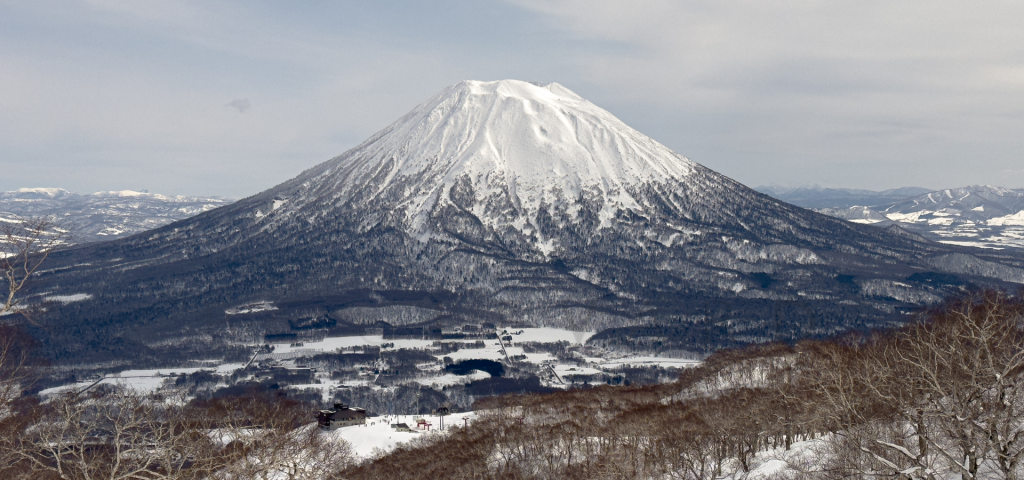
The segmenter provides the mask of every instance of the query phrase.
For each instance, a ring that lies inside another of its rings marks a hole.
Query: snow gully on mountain
[[[463,81],[444,90],[359,146],[332,161],[308,185],[331,184],[335,202],[350,202],[352,193],[375,177],[384,177],[377,185],[376,196],[394,198],[414,231],[425,234],[430,210],[449,197],[452,189],[462,178],[468,179],[476,198],[474,214],[491,228],[512,227],[520,231],[537,232],[536,216],[540,209],[558,205],[573,213],[585,192],[595,195],[602,203],[601,215],[605,228],[617,210],[643,210],[627,190],[648,182],[679,181],[692,172],[695,164],[621,122],[612,115],[555,82],[541,86],[516,80],[489,81]],[[508,194],[517,212],[510,216],[486,207],[490,199]]]

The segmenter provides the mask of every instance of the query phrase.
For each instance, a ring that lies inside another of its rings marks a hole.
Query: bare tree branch
[[[53,250],[69,243],[71,236],[71,232],[67,225],[52,216],[44,217],[16,217],[0,218],[0,270],[7,287],[6,291],[0,299],[0,324],[3,316],[19,311],[23,314],[22,299],[18,295],[35,274]]]

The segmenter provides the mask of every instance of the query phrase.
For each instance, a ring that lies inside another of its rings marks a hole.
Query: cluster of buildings
[[[329,409],[321,410],[318,415],[318,424],[321,429],[326,430],[335,430],[342,427],[365,424],[367,415],[365,410],[361,408],[350,407],[342,403],[335,403],[333,409]]]

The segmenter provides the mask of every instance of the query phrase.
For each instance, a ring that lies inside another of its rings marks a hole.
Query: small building
[[[399,423],[395,424],[391,424],[391,428],[395,429],[398,432],[403,432],[412,433],[413,431],[407,424],[403,423]]]
[[[318,415],[318,424],[321,429],[326,430],[334,430],[342,427],[356,425],[365,425],[367,415],[364,409],[351,407],[344,404],[336,403],[333,409],[321,410]]]

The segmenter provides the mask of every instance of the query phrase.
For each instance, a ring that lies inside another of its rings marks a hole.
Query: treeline
[[[661,478],[708,479],[731,475],[741,477],[770,455],[781,457],[799,441],[812,460],[792,463],[774,473],[777,478],[869,478],[934,479],[954,477],[972,480],[987,478],[1017,479],[1024,454],[1024,393],[1020,377],[1024,371],[1024,303],[1020,297],[989,290],[955,300],[920,315],[904,328],[867,333],[853,333],[826,341],[802,341],[794,345],[770,344],[716,352],[702,366],[684,371],[676,383],[641,387],[602,387],[540,395],[505,396],[476,402],[481,417],[467,428],[456,428],[450,435],[407,444],[378,459],[353,467],[338,478],[394,479],[405,478]]]
[[[342,471],[353,461],[351,446],[343,440],[322,433],[310,420],[314,406],[264,392],[254,392],[241,396],[200,401],[190,400],[183,395],[142,395],[133,390],[101,385],[82,394],[68,392],[42,404],[35,398],[23,398],[0,406],[0,477],[6,480],[93,479],[151,480],[166,479],[321,479]]]

